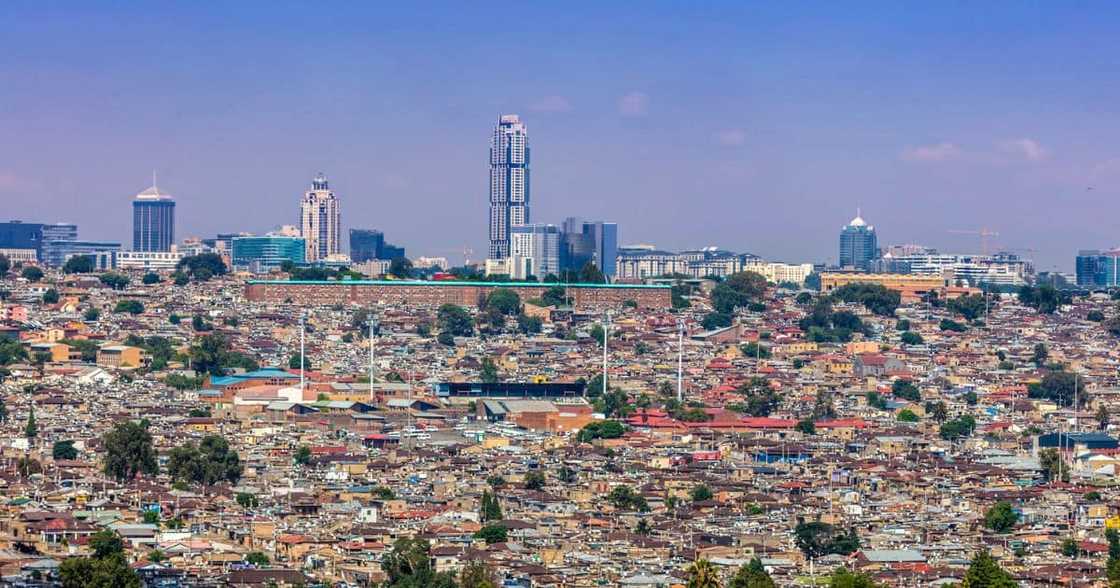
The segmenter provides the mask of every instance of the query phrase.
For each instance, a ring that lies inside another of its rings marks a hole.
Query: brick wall
[[[512,285],[483,283],[473,284],[451,284],[435,282],[421,284],[384,282],[348,284],[343,282],[248,282],[245,287],[245,296],[249,301],[280,303],[288,302],[306,305],[323,305],[355,303],[364,305],[437,306],[448,303],[471,307],[477,307],[489,292],[497,288],[513,289],[524,300],[540,297],[549,285]],[[641,309],[668,309],[671,305],[670,287],[627,287],[623,286],[601,287],[581,285],[568,287],[568,292],[575,307],[580,310],[619,307],[627,300],[635,300]]]

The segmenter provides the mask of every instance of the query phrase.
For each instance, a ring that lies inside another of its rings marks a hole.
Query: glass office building
[[[873,226],[867,224],[858,213],[856,217],[846,226],[842,229],[839,239],[839,248],[838,265],[842,268],[851,268],[869,270],[872,261],[878,257],[877,235]]]
[[[1089,250],[1082,250],[1077,255],[1075,268],[1077,285],[1085,287],[1115,287],[1120,286],[1120,272],[1118,272],[1118,260],[1120,260],[1120,248],[1109,251]]]
[[[133,201],[133,250],[145,252],[169,252],[174,241],[174,215],[175,203],[171,196],[161,192],[154,186],[137,195]]]
[[[267,271],[279,268],[286,260],[298,265],[305,263],[306,257],[306,246],[305,241],[302,237],[282,236],[252,236],[250,237],[236,237],[231,240],[232,252],[231,256],[233,265],[237,268],[243,268],[255,271]]]

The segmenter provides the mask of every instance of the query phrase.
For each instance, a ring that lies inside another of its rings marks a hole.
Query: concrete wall
[[[477,307],[492,290],[499,288],[507,288],[515,291],[523,301],[541,296],[551,284],[533,285],[481,283],[399,282],[360,282],[351,284],[344,282],[295,282],[270,281],[266,282],[248,282],[245,287],[246,300],[257,302],[292,303],[308,305],[323,305],[357,303],[363,305],[437,306],[448,303],[471,307]],[[568,287],[568,293],[575,307],[580,310],[619,307],[627,300],[635,300],[641,309],[667,309],[671,307],[670,287],[638,287],[581,285]]]

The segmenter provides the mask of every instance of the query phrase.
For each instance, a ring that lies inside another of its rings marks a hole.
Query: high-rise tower
[[[304,194],[301,204],[301,233],[305,240],[306,252],[305,258],[307,262],[315,262],[341,252],[340,228],[341,224],[340,201],[330,189],[326,177],[320,172],[312,181],[312,188]]]
[[[502,259],[510,256],[510,227],[528,224],[530,220],[530,186],[529,169],[530,153],[526,128],[517,115],[501,115],[493,133],[490,150],[490,206],[489,229],[489,259]]]
[[[839,254],[838,265],[842,268],[852,268],[868,270],[870,266],[870,262],[878,257],[877,235],[873,226],[867,224],[857,210],[857,216],[847,225],[842,229],[839,239]]]
[[[175,202],[171,195],[161,192],[155,184],[150,188],[136,195],[132,203],[133,211],[133,250],[141,252],[169,252],[174,241],[174,220]]]

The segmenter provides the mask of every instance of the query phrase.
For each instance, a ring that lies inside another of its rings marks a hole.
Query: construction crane
[[[988,238],[999,236],[999,232],[993,231],[987,228],[983,228],[975,230],[964,230],[952,229],[948,230],[949,233],[960,234],[980,235],[981,253],[984,255],[988,255]]]

